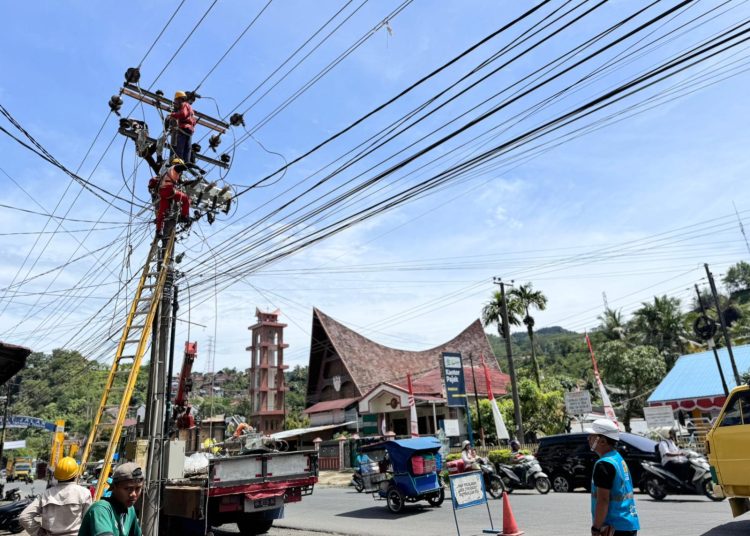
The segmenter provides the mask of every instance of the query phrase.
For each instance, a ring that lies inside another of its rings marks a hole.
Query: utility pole
[[[707,263],[704,265],[715,304],[718,316],[731,364],[736,383],[736,385],[741,385],[741,380],[734,357],[732,346],[728,331],[720,306],[718,295],[712,273],[710,271]]]
[[[147,401],[148,408],[145,428],[149,441],[148,463],[144,493],[142,520],[142,529],[144,536],[157,536],[159,532],[159,520],[161,505],[161,490],[163,478],[163,467],[168,466],[165,462],[165,436],[164,432],[166,408],[167,365],[169,358],[171,326],[173,319],[174,275],[173,262],[173,254],[169,261],[168,271],[159,306],[159,315],[156,359],[151,365],[151,396]],[[165,222],[165,236],[169,236],[172,230],[168,228],[169,223]]]
[[[723,372],[717,350],[712,336],[708,339],[707,343],[713,352],[719,373],[725,395],[728,396],[729,392]],[[695,283],[695,288],[701,313],[706,318],[707,316],[698,285]],[[715,324],[711,324],[713,327],[712,331],[715,332]]]
[[[514,407],[514,417],[516,424],[516,431],[517,439],[522,442],[524,441],[524,432],[522,420],[521,409],[516,376],[512,353],[512,348],[510,336],[510,327],[508,317],[507,302],[505,288],[505,284],[499,277],[493,277],[493,283],[500,285],[501,299],[501,310],[502,324],[500,330],[505,341],[508,364],[508,372],[511,378],[512,396]]]
[[[1,435],[0,438],[0,463],[2,463],[2,459],[4,450],[4,446],[6,437],[6,433],[7,421],[9,417],[9,411],[14,379],[8,381],[6,385],[6,395],[4,412],[4,416]]]

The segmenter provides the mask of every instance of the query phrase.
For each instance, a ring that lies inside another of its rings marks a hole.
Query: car
[[[590,448],[588,442],[589,433],[571,433],[544,437],[540,439],[538,450],[536,456],[544,471],[548,474],[554,491],[559,492],[569,492],[581,487],[590,490],[593,467],[598,457]],[[621,433],[617,448],[625,460],[631,474],[634,487],[640,487],[642,475],[642,469],[641,462],[645,460],[658,462],[658,443],[645,437],[629,433]]]

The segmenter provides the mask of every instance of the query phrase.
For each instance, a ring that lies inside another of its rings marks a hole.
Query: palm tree
[[[626,327],[624,322],[623,322],[621,310],[617,310],[606,307],[603,314],[598,316],[598,320],[601,322],[600,329],[607,339],[608,340],[624,340],[626,336]]]
[[[547,298],[542,291],[534,290],[531,283],[527,283],[509,291],[510,301],[516,304],[516,308],[524,312],[523,322],[526,326],[530,341],[532,366],[537,386],[541,386],[541,377],[539,365],[536,356],[534,336],[534,319],[530,314],[531,308],[535,308],[540,311],[545,310],[547,303]]]
[[[643,302],[641,308],[634,312],[631,322],[631,331],[638,337],[641,344],[655,346],[664,357],[669,371],[679,355],[685,353],[685,330],[683,322],[683,315],[680,309],[680,300],[665,295],[661,297],[655,296],[653,303]]]

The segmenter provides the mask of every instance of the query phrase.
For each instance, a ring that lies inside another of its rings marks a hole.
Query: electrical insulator
[[[220,134],[212,135],[209,139],[209,147],[212,151],[216,152],[216,150],[220,144],[221,143],[221,139]]]
[[[230,120],[230,124],[233,126],[245,126],[243,114],[237,113],[235,113],[231,115]]]
[[[113,95],[109,100],[108,104],[112,112],[113,112],[118,116],[120,116],[120,110],[123,104],[123,101],[119,95]]]
[[[141,75],[140,71],[138,67],[132,67],[128,68],[125,74],[125,82],[132,84],[138,84]]]

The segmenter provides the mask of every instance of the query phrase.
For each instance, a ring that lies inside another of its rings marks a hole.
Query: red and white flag
[[[488,397],[491,404],[494,422],[496,429],[498,439],[509,439],[510,437],[501,414],[496,400],[493,395],[489,369],[482,354],[481,359],[484,372]]]
[[[590,339],[587,333],[586,333],[585,337],[592,361],[595,376],[604,408],[605,416],[616,424],[618,423],[614,410],[607,393],[600,376],[596,359]]]
[[[408,397],[409,404],[410,410],[410,429],[412,437],[419,437],[417,415],[414,395],[411,377],[411,375],[407,373]]]

